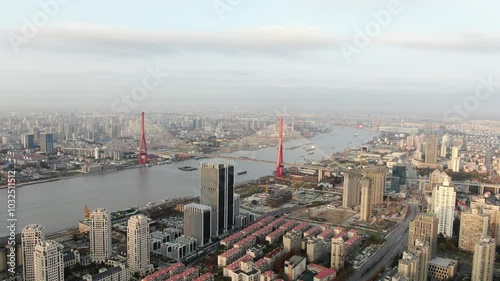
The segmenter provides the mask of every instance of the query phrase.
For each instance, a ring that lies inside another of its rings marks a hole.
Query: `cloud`
[[[500,33],[470,32],[465,32],[463,33],[450,34],[428,33],[390,33],[382,35],[376,41],[387,45],[411,48],[439,49],[444,50],[473,51],[483,52],[484,51],[500,51]]]

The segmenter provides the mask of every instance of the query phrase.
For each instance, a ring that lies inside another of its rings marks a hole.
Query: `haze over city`
[[[142,79],[148,66],[158,67],[169,74],[135,109],[141,111],[146,108],[199,110],[237,107],[250,110],[263,109],[271,110],[285,106],[296,111],[386,114],[401,113],[441,116],[444,109],[474,93],[479,77],[491,77],[492,82],[500,80],[499,58],[500,38],[495,10],[499,4],[491,0],[488,4],[472,5],[466,1],[397,1],[395,11],[376,35],[369,37],[369,44],[346,61],[341,44],[353,44],[358,29],[363,31],[374,18],[373,13],[388,9],[389,1],[358,1],[351,3],[336,1],[293,1],[234,1],[234,7],[217,1],[152,1],[147,4],[130,1],[85,1],[65,1],[44,26],[40,25],[34,37],[22,42],[14,49],[15,36],[21,36],[26,20],[33,23],[33,15],[42,10],[36,1],[11,2],[3,10],[8,11],[0,20],[0,28],[5,36],[0,37],[0,86],[4,106],[35,109],[41,107],[74,107],[92,109],[108,110],[113,100],[131,91]],[[494,109],[500,102],[498,90],[470,118],[499,117]]]

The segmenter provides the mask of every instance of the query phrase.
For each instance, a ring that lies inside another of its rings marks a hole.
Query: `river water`
[[[91,175],[66,179],[57,181],[24,186],[16,190],[17,210],[17,231],[20,232],[25,225],[35,223],[42,224],[49,233],[77,226],[84,214],[83,209],[86,204],[90,210],[96,208],[106,208],[110,210],[117,210],[133,206],[143,206],[149,202],[159,202],[163,199],[168,198],[199,195],[199,171],[184,172],[177,169],[182,166],[193,166],[198,167],[201,160],[189,160],[165,165],[132,169],[103,174]],[[333,126],[331,133],[318,135],[310,139],[298,139],[284,143],[284,163],[291,163],[299,162],[305,159],[320,160],[324,157],[329,157],[332,152],[342,151],[347,147],[355,147],[377,136],[376,132],[357,128]],[[249,180],[272,174],[274,168],[273,164],[244,161],[235,161],[236,172],[247,171],[247,174],[236,177],[236,183]],[[232,153],[229,155],[266,160],[275,160],[277,155],[277,147],[271,147],[252,151],[241,151]],[[7,223],[7,190],[3,188],[0,192],[0,220]],[[314,155],[310,155],[306,150],[301,147],[291,150],[286,149],[296,146],[308,144],[307,147],[314,145],[316,149]],[[0,237],[8,235],[6,227],[0,227]]]

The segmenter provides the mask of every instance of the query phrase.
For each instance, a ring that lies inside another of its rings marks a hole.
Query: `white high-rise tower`
[[[131,272],[138,273],[142,276],[152,271],[153,267],[150,263],[149,236],[149,225],[148,218],[143,215],[134,215],[128,220],[127,237],[127,261],[129,268]]]
[[[455,211],[456,194],[454,186],[450,186],[449,179],[450,178],[446,178],[442,185],[439,185],[434,188],[432,195],[432,210],[437,214],[438,220],[438,234],[441,233],[446,237],[452,237],[453,233],[454,209]]]
[[[23,272],[23,276],[25,281],[35,281],[35,273],[34,256],[35,246],[39,243],[45,241],[45,231],[43,226],[35,224],[25,226],[23,229],[21,235],[22,250]]]
[[[89,221],[90,225],[90,254],[92,262],[102,263],[111,257],[112,252],[111,231],[111,221],[109,212],[105,209],[95,209],[90,215]]]
[[[458,156],[458,147],[454,146],[453,148],[452,146],[452,155],[450,163],[450,167],[449,168],[454,172],[459,172],[460,170],[460,160]]]
[[[34,256],[35,281],[64,281],[64,262],[63,255],[62,251],[64,247],[60,243],[53,241],[39,242],[35,247]]]

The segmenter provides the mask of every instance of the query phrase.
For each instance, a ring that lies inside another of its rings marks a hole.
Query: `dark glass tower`
[[[200,194],[200,204],[207,205],[212,208],[212,217],[215,218],[212,222],[212,237],[214,237],[222,234],[233,228],[234,220],[234,165],[222,162],[203,162],[201,165],[201,172],[200,185],[201,189]]]

